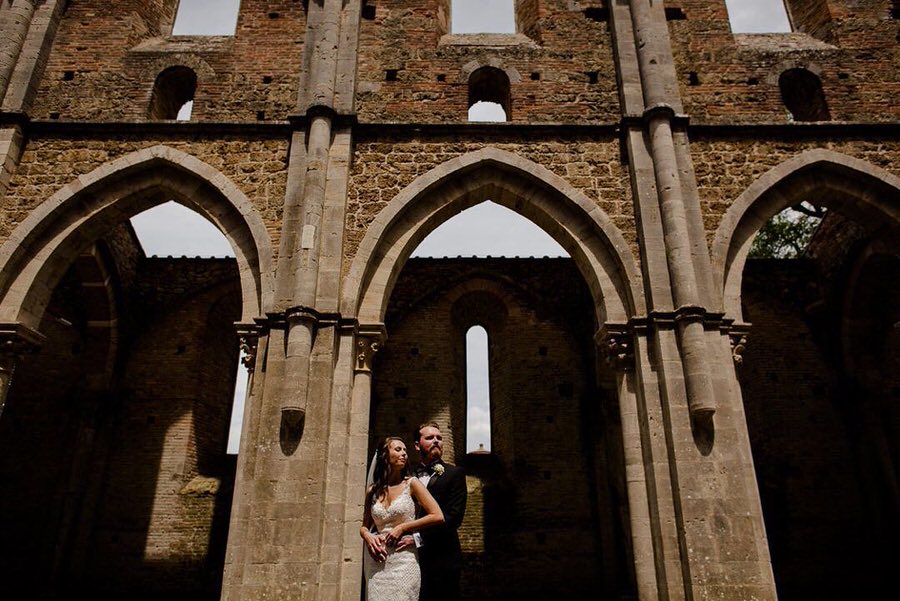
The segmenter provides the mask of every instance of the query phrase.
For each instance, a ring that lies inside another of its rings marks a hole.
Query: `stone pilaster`
[[[351,432],[367,430],[368,403],[362,421],[354,408],[355,323],[338,314],[346,200],[352,147],[352,113],[361,1],[326,0],[309,4],[299,94],[288,167],[288,180],[276,278],[275,313],[268,316],[266,349],[256,365],[266,364],[265,374],[254,373],[253,412],[249,435],[257,442],[246,465],[240,465],[235,494],[234,536],[230,535],[223,599],[303,599],[334,600],[349,598],[342,592],[345,562],[345,521],[362,519],[347,510],[353,477]],[[366,436],[356,443],[367,447]]]

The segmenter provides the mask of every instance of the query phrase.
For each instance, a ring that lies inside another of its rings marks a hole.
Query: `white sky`
[[[461,213],[438,228],[424,240],[413,256],[426,257],[465,256],[568,256],[553,239],[534,224],[511,211],[491,202],[485,202]],[[147,254],[165,256],[234,256],[234,252],[225,238],[211,223],[196,213],[171,201],[132,218],[132,223]],[[181,0],[173,31],[173,35],[233,35],[235,28],[239,0]],[[514,19],[511,0],[453,0],[452,30],[456,33],[514,33]],[[782,0],[726,0],[733,30],[740,33],[777,32],[791,31]],[[466,377],[475,386],[468,391],[469,398],[476,399],[469,424],[468,451],[475,449],[480,441],[490,448],[487,401],[487,357],[486,344],[466,345],[474,367]],[[229,452],[237,452],[246,386],[246,372],[242,366],[237,372],[236,394],[229,441]],[[488,102],[472,106],[469,117],[470,121],[504,121],[506,117]]]

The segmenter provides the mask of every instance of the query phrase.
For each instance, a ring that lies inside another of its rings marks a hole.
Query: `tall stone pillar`
[[[227,554],[223,599],[249,599],[337,601],[344,598],[345,521],[362,518],[347,513],[347,495],[359,491],[348,489],[347,481],[356,481],[351,456],[356,447],[347,444],[353,430],[367,430],[368,408],[363,423],[354,413],[353,374],[356,321],[338,313],[347,193],[351,160],[355,65],[361,0],[324,0],[309,3],[299,97],[288,165],[288,181],[276,278],[275,305],[261,322],[265,340],[261,341],[245,432],[238,477]]]
[[[622,392],[622,415],[629,475],[629,506],[631,511],[639,592],[641,599],[775,599],[775,590],[739,388],[734,373],[730,336],[732,325],[721,318],[722,292],[714,289],[688,135],[688,118],[683,112],[663,4],[657,0],[631,0],[611,5],[612,27],[617,52],[623,132],[631,172],[648,314],[633,317],[623,335],[633,344],[634,386],[632,403],[627,386]],[[640,439],[640,460],[636,450],[628,448]],[[652,548],[652,570],[646,553]]]

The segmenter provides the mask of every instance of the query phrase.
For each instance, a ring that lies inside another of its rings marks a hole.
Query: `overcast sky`
[[[564,250],[545,232],[516,213],[490,202],[485,202],[462,213],[442,225],[423,241],[413,256],[426,257],[461,256],[567,256]],[[205,218],[175,203],[166,203],[133,218],[132,222],[147,255],[198,256],[235,256],[225,237]],[[486,334],[482,331],[467,337],[469,413],[467,451],[475,450],[480,442],[489,448],[489,428],[487,346]],[[174,35],[233,35],[235,28],[239,0],[181,0],[173,31]],[[516,31],[511,0],[453,0],[452,32],[457,33],[485,32],[510,33]],[[749,33],[790,31],[782,0],[726,0],[734,32]],[[237,370],[236,399],[228,451],[236,453],[246,389],[246,371]],[[501,121],[506,119],[498,107],[478,103],[470,112],[469,119],[475,121]]]

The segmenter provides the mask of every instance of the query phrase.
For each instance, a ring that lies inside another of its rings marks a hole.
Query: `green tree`
[[[787,259],[796,258],[802,255],[825,213],[824,209],[810,205],[806,203],[801,203],[776,215],[761,228],[753,242],[749,254],[750,258],[772,258]]]

